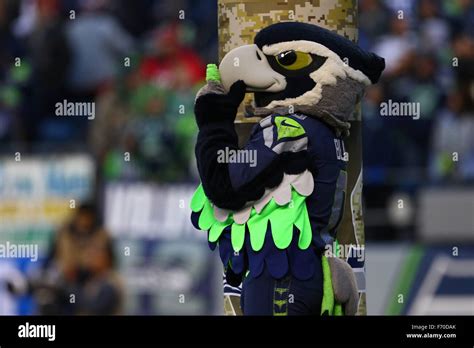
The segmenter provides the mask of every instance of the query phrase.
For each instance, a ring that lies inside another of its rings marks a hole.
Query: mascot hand
[[[351,317],[357,313],[359,297],[356,281],[352,268],[347,262],[336,257],[328,257],[329,268],[330,268],[335,301],[343,305],[344,309],[344,314]]]
[[[197,123],[199,127],[208,123],[215,122],[223,122],[221,121],[233,122],[236,116],[237,110],[245,95],[246,86],[244,82],[240,80],[236,82],[232,85],[227,93],[221,83],[218,68],[213,64],[209,64],[207,70],[207,74],[206,78],[207,82],[197,93],[195,104],[195,114]]]

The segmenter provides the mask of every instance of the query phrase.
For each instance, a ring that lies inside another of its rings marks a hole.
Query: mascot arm
[[[208,198],[219,206],[231,209],[245,204],[244,198],[232,189],[228,172],[228,164],[219,158],[221,151],[232,151],[238,149],[238,138],[233,125],[239,104],[243,100],[245,93],[245,84],[241,81],[236,82],[226,94],[220,82],[214,81],[210,81],[198,92],[195,104],[195,116],[199,131],[195,151],[198,169],[204,190]],[[235,194],[231,202],[227,199]]]
[[[247,202],[257,200],[264,195],[265,189],[277,186],[281,182],[284,173],[295,174],[303,172],[309,162],[306,150],[296,151],[291,139],[277,140],[278,128],[272,119],[263,120],[254,130],[246,146],[240,150],[238,146],[238,139],[233,122],[239,105],[245,93],[245,84],[241,81],[234,83],[227,94],[219,82],[209,81],[198,93],[195,105],[195,113],[199,131],[195,150],[198,169],[206,196],[218,207],[235,211],[243,207]],[[268,139],[268,133],[274,133],[275,141]],[[294,151],[287,151],[290,147]]]
[[[216,205],[221,208],[235,211],[241,208],[248,202],[257,200],[263,196],[266,188],[277,186],[282,180],[284,171],[283,164],[287,166],[291,162],[284,156],[280,156],[264,145],[263,132],[262,127],[257,126],[245,148],[239,149],[237,136],[232,122],[219,121],[221,122],[209,122],[200,126],[198,137],[195,149],[198,169],[206,196]]]

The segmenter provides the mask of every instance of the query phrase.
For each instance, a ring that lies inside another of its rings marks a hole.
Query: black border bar
[[[381,346],[392,345],[436,346],[441,345],[474,347],[474,316],[377,316],[355,317],[235,317],[213,316],[128,316],[92,317],[80,316],[76,317],[50,316],[0,316],[0,348],[19,347],[75,346],[114,345],[127,345],[134,347],[151,345],[158,346],[163,343],[195,345],[200,344],[216,344],[223,346],[230,344],[283,344],[289,346],[297,344],[323,344],[327,346],[373,344]],[[55,325],[55,341],[50,341],[46,338],[18,338],[19,326],[28,323],[32,325]],[[455,334],[456,338],[434,338],[432,334]],[[421,338],[408,338],[406,334],[429,334]]]

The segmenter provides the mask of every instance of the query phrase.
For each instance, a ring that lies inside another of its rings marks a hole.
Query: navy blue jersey
[[[294,233],[293,240],[286,250],[277,249],[271,238],[271,230],[267,232],[263,248],[258,251],[252,250],[247,232],[243,252],[235,253],[231,244],[230,228],[226,229],[218,241],[220,254],[224,265],[231,264],[233,272],[240,273],[249,269],[255,277],[267,267],[274,278],[280,278],[290,272],[300,279],[309,279],[318,268],[319,256],[327,244],[332,243],[343,213],[346,185],[346,168],[347,156],[343,141],[328,125],[317,119],[298,114],[289,115],[271,115],[261,120],[254,128],[249,140],[244,148],[237,148],[235,130],[227,125],[217,124],[201,128],[196,147],[196,156],[204,190],[209,199],[219,207],[235,211],[243,207],[246,202],[258,200],[267,190],[279,185],[285,174],[299,174],[306,170],[311,171],[314,182],[314,189],[306,199],[306,203],[312,234],[312,248],[303,251],[297,247],[298,231]],[[268,223],[268,229],[273,228]],[[215,243],[210,243],[213,249]]]
[[[312,194],[307,198],[307,205],[313,232],[315,246],[322,249],[327,244],[332,243],[338,225],[342,217],[346,185],[346,166],[347,156],[343,140],[335,135],[334,131],[327,125],[319,120],[302,115],[293,114],[287,116],[273,115],[264,119],[255,127],[247,144],[244,148],[249,154],[247,158],[256,158],[254,162],[238,163],[240,162],[229,163],[228,167],[231,184],[236,191],[249,184],[282,157],[286,157],[291,166],[292,156],[305,152],[306,167],[313,173],[315,188]],[[295,169],[299,170],[302,164],[298,163]]]

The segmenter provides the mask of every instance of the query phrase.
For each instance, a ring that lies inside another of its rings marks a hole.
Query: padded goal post
[[[350,40],[357,41],[358,28],[357,21],[357,0],[287,0],[283,1],[271,0],[218,0],[218,25],[219,59],[223,58],[226,53],[235,48],[247,44],[252,44],[254,37],[259,30],[271,24],[283,21],[296,21],[316,24],[334,31]],[[350,121],[351,125],[350,136],[345,141],[345,148],[348,154],[348,177],[344,216],[341,222],[337,237],[339,245],[345,250],[344,246],[352,245],[356,248],[364,249],[364,227],[362,209],[362,166],[361,119],[360,106],[355,113]],[[241,144],[245,143],[254,124],[258,122],[258,118],[245,118],[245,107],[252,102],[253,95],[247,94],[235,121],[235,125]],[[359,288],[360,297],[358,315],[366,315],[365,272],[364,262],[349,257],[348,261],[354,269]],[[225,313],[229,315],[241,315],[238,296],[228,295],[225,298]]]

